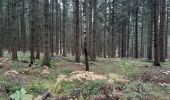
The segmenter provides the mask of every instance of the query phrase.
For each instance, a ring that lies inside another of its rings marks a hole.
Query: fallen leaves
[[[5,71],[4,76],[10,76],[15,77],[20,74],[18,73],[20,72],[13,70],[11,70],[6,72]]]
[[[93,72],[79,71],[75,71],[70,74],[68,75],[70,76],[60,75],[61,77],[60,76],[57,80],[58,81],[62,81],[60,80],[58,80],[59,79],[61,79],[67,81],[73,82],[74,80],[78,80],[82,82],[90,81],[99,80],[106,80],[110,83],[114,83],[115,81],[122,82],[128,82],[129,80],[125,77],[113,74],[112,73],[108,74],[100,75]]]

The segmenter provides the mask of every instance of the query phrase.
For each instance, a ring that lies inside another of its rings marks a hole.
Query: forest
[[[0,100],[170,100],[170,0],[0,0]]]

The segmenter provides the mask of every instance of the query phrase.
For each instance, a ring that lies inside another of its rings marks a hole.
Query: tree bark
[[[16,0],[12,0],[12,6],[11,4],[12,8],[11,22],[11,26],[12,40],[12,60],[14,61],[18,61],[17,52],[18,48],[16,47],[18,47],[17,36],[17,13],[16,15],[17,9]]]
[[[154,12],[153,10],[154,14],[154,18],[153,16],[154,24],[154,65],[156,66],[160,66],[160,52],[159,37],[158,23],[159,17],[159,11],[158,13],[159,9],[159,0],[154,0],[153,6],[154,8]]]
[[[93,40],[92,53],[92,61],[96,61],[96,34],[97,20],[97,0],[93,0]],[[109,51],[110,51],[110,50],[109,49]]]
[[[76,43],[75,48],[75,61],[76,63],[80,63],[80,35],[79,31],[80,33],[79,24],[79,0],[74,0],[75,2],[75,45]]]
[[[154,0],[150,0],[150,11],[151,9],[150,15],[151,13],[150,20],[150,27],[148,27],[148,31],[149,29],[148,34],[148,48],[147,52],[148,50],[147,57],[148,55],[148,60],[152,60],[153,58],[153,51],[152,53],[153,49],[153,45],[152,47],[153,43],[153,23],[154,25],[153,21],[154,23],[153,17],[154,19],[153,12],[154,8],[153,10],[153,4]]]
[[[88,56],[87,43],[87,33],[86,35],[87,29],[87,23],[86,18],[87,18],[86,14],[87,12],[86,11],[87,7],[86,9],[87,1],[88,0],[85,0],[83,3],[83,27],[84,41],[84,51],[85,59],[86,71],[89,71],[89,67]]]
[[[44,32],[45,30],[44,38],[45,36],[44,43],[44,60],[43,65],[50,66],[50,38],[49,23],[49,16],[48,18],[49,14],[49,0],[44,0],[44,12],[45,24],[44,28],[45,28]]]
[[[59,52],[59,5],[58,0],[56,0],[56,52],[57,56]]]
[[[66,28],[66,6],[67,0],[62,0],[63,4],[63,28],[62,32],[63,36],[62,38],[63,44],[63,56],[66,57],[66,30],[65,32]]]
[[[89,0],[89,46],[88,50],[90,59],[92,58],[92,49],[93,43],[92,45],[93,36],[92,23],[92,4],[91,0]]]
[[[139,15],[138,17],[139,9],[138,4],[139,6],[138,2],[140,1],[136,0],[136,4],[135,15],[135,58],[138,58],[138,23]]]
[[[2,48],[3,50],[2,43],[2,30],[3,26],[1,25],[3,25],[2,21],[2,17],[3,13],[2,15],[2,10],[3,6],[2,8],[3,4],[2,6],[2,0],[0,0],[0,57],[4,56],[3,55],[3,53]]]
[[[21,37],[22,41],[21,39],[22,44],[21,42],[21,48],[23,49],[20,49],[24,52],[26,52],[26,33],[25,20],[25,0],[22,0],[22,4],[21,17],[21,24],[20,22],[21,28]]]
[[[165,32],[166,28],[165,30],[166,26],[165,27],[166,24],[165,23],[166,19],[165,21],[166,17],[166,0],[160,0],[160,32],[159,30],[160,34],[159,32],[160,42],[160,60],[161,62],[165,62]]]
[[[30,39],[30,43],[31,57],[30,56],[31,60],[30,58],[31,64],[33,64],[35,60],[34,52],[35,50],[35,29],[36,31],[35,26],[35,16],[36,18],[35,13],[36,9],[35,11],[36,7],[35,3],[36,4],[35,0],[31,0],[31,4],[30,13],[31,18],[30,19],[30,25],[31,29],[30,30],[31,34],[30,37],[31,35]]]

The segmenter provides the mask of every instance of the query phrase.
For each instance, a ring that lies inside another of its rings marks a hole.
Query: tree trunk
[[[79,0],[74,0],[75,2],[74,1],[75,5],[75,17],[74,15],[75,19],[75,62],[78,63],[80,62],[80,35],[79,31],[80,33],[79,24]]]
[[[50,29],[51,27],[50,32],[50,44],[51,56],[54,56],[54,0],[51,0],[51,9],[50,13],[51,11],[51,16],[50,21],[51,19]]]
[[[22,43],[21,48],[23,49],[20,49],[24,52],[26,52],[26,33],[25,20],[25,0],[22,0],[22,4],[21,17],[21,24],[20,22],[21,28],[21,40],[22,38],[21,43],[22,41],[21,45]]]
[[[168,35],[169,25],[169,10],[167,6],[167,10],[166,23],[166,33],[165,37],[166,35],[165,46],[165,55],[167,59],[168,57],[168,39],[169,33]]]
[[[92,61],[96,61],[96,34],[97,20],[97,0],[93,0],[93,40],[92,53]]]
[[[48,18],[49,14],[49,0],[44,0],[44,12],[45,24],[44,28],[45,26],[45,28],[44,32],[45,30],[44,38],[45,36],[44,43],[44,60],[43,65],[50,66],[50,38],[49,23],[49,16]]]
[[[149,28],[148,31],[149,29],[148,34],[149,32],[148,37],[148,50],[147,57],[148,55],[148,60],[152,60],[153,59],[152,55],[153,56],[152,54],[153,48],[152,44],[153,46],[153,21],[154,23],[153,16],[153,9],[154,11],[153,6],[153,1],[155,0],[150,0],[150,5],[151,13],[150,11],[151,16],[150,19],[150,27],[147,28]]]
[[[56,0],[56,52],[57,56],[59,52],[59,5],[58,0]]]
[[[12,59],[13,61],[17,61],[18,60],[17,53],[18,48],[16,47],[18,47],[17,36],[17,13],[16,15],[17,11],[17,7],[16,3],[17,1],[16,0],[12,0],[12,6],[11,4],[12,8],[12,12],[11,21],[11,26],[12,40]]]
[[[136,0],[136,4],[135,15],[135,58],[138,58],[138,23],[139,15],[138,17],[139,9],[138,4],[138,0]]]
[[[2,20],[2,7],[3,9],[2,4],[2,0],[0,0],[0,57],[2,57],[3,53],[2,48],[3,50],[2,43],[2,30],[3,26],[1,25],[3,25]]]
[[[112,3],[112,19],[111,23],[112,27],[111,36],[112,34],[111,39],[111,58],[114,58],[115,57],[116,49],[114,48],[116,48],[115,44],[116,46],[115,41],[115,0],[113,0]]]
[[[62,0],[63,4],[63,29],[62,33],[63,35],[62,39],[63,43],[63,56],[66,57],[66,31],[65,33],[66,27],[66,6],[67,0]]]
[[[106,29],[107,17],[107,1],[105,0],[105,6],[104,10],[105,8],[104,17],[105,21],[104,22],[104,48],[103,46],[104,52],[104,58],[106,58],[106,31],[107,33]]]
[[[122,25],[122,45],[121,45],[122,47],[121,52],[122,50],[121,57],[126,57],[126,21],[124,21]]]
[[[93,1],[89,0],[89,46],[88,53],[89,51],[90,60],[92,57],[92,43],[93,37],[92,24],[92,2]]]
[[[35,37],[36,41],[35,46],[36,44],[36,59],[40,59],[40,45],[41,47],[40,42],[41,38],[40,40],[41,34],[41,27],[40,22],[39,18],[40,20],[39,14],[40,16],[39,11],[39,3],[40,5],[39,0],[36,0],[36,14],[35,12],[36,16],[36,26],[35,24],[36,28],[36,33]]]
[[[154,14],[154,18],[153,16],[154,24],[154,65],[156,66],[160,66],[160,53],[159,38],[158,24],[159,16],[159,11],[158,13],[159,9],[159,0],[154,0],[153,6],[154,8],[154,12],[153,10]]]
[[[87,29],[87,23],[86,18],[87,18],[86,14],[87,12],[86,11],[87,7],[86,9],[87,1],[88,0],[85,0],[83,3],[83,27],[84,41],[84,51],[85,59],[86,71],[89,71],[89,67],[88,56],[87,43],[87,33],[86,35]]]
[[[165,32],[166,28],[165,30],[166,26],[165,27],[166,23],[165,25],[166,13],[166,0],[160,0],[160,31],[159,35],[160,39],[160,60],[161,62],[165,62]]]
[[[36,4],[35,0],[31,0],[31,4],[30,13],[31,16],[30,21],[30,25],[31,29],[30,30],[31,34],[30,37],[31,35],[30,41],[30,45],[31,55],[30,59],[31,58],[30,60],[31,62],[32,65],[35,60],[34,52],[35,50],[35,29],[36,31],[35,26],[35,17],[36,19],[35,13],[36,9],[35,11],[36,7],[35,3]]]

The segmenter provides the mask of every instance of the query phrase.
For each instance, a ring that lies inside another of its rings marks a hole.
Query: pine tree
[[[154,10],[153,11],[154,15],[153,13],[154,27],[154,65],[156,66],[160,66],[160,52],[159,37],[158,25],[159,15],[159,11],[158,13],[159,9],[159,0],[154,0],[153,4]]]
[[[49,25],[49,0],[44,0],[44,13],[45,23],[44,28],[45,28],[44,32],[45,30],[44,37],[44,60],[43,65],[50,66],[50,32],[49,28],[50,30]]]
[[[17,0],[12,0],[11,3],[12,1],[11,7],[12,11],[11,12],[11,28],[12,42],[12,59],[13,61],[17,61],[18,59],[17,52],[18,48],[16,47],[18,47],[17,36],[17,31],[18,33],[17,28],[17,2],[16,4]]]
[[[80,22],[79,19],[79,0],[74,0],[75,4],[75,17],[74,15],[75,19],[75,62],[78,63],[80,62],[80,35],[79,22]]]
[[[165,33],[166,27],[165,20],[166,22],[165,18],[166,20],[166,0],[160,0],[160,31],[159,35],[160,39],[160,60],[161,62],[165,62]]]

